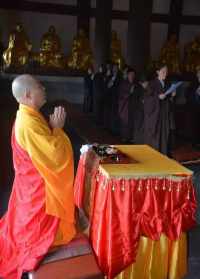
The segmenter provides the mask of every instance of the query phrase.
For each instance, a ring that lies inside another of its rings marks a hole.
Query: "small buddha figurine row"
[[[73,40],[73,44],[71,53],[69,57],[68,58],[68,62],[67,64],[69,68],[74,69],[82,69],[86,70],[91,67],[93,63],[92,56],[92,52],[89,43],[89,41],[86,36],[84,30],[80,29],[82,30],[79,30],[78,34]],[[115,64],[118,64],[119,68],[122,69],[124,65],[124,59],[122,55],[121,45],[121,41],[118,39],[116,31],[112,31],[111,41],[110,58],[111,62]]]
[[[26,65],[30,60],[35,61],[39,64],[41,68],[48,69],[62,69],[67,68],[75,70],[81,70],[85,71],[93,65],[93,57],[89,41],[86,34],[84,30],[80,29],[77,34],[74,38],[71,53],[66,60],[61,50],[61,42],[59,37],[57,34],[54,26],[50,26],[48,31],[42,36],[40,43],[40,52],[36,53],[32,52],[32,46],[21,24],[17,24],[14,30],[10,33],[8,47],[4,52],[3,57],[5,67],[20,67]],[[118,64],[121,69],[124,64],[124,60],[122,56],[121,43],[117,35],[116,31],[112,31],[110,59],[112,63]]]
[[[170,73],[190,72],[194,72],[195,74],[196,68],[200,63],[200,36],[195,37],[194,40],[188,43],[184,46],[184,54],[183,61],[181,61],[180,56],[180,48],[177,39],[176,35],[173,34],[165,43],[161,49],[161,50],[158,62],[159,62],[163,63],[167,65]]]
[[[35,53],[31,52],[32,47],[26,34],[21,24],[17,24],[15,30],[10,34],[9,39],[8,48],[4,51],[3,56],[4,63],[5,67],[20,67],[26,65],[30,59],[37,62],[42,68],[49,69],[65,69],[66,67],[77,70],[87,70],[93,63],[92,52],[90,47],[88,38],[83,30],[79,30],[77,37],[74,38],[73,43],[72,51],[70,55],[66,60],[61,50],[61,42],[59,37],[57,34],[54,26],[50,26],[48,31],[43,35],[40,44],[40,53]]]

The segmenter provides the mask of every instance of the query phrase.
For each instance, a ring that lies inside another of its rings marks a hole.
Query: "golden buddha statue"
[[[111,36],[111,62],[114,63],[118,65],[120,69],[122,69],[124,64],[124,60],[122,54],[121,45],[121,41],[119,39],[117,35],[117,32],[113,30]]]
[[[93,65],[93,61],[91,48],[90,45],[89,40],[86,35],[84,31],[85,30],[80,29],[78,32],[78,35],[73,39],[73,43],[71,52],[67,60],[67,64],[68,68],[72,69],[77,70],[85,71]]]
[[[200,61],[200,36],[198,36],[194,38],[194,40],[186,44],[184,48],[184,63],[185,67],[184,70],[188,72],[196,72],[196,67],[199,65]]]
[[[4,48],[3,44],[1,40],[1,32],[0,35],[0,68],[3,62],[3,54]]]
[[[172,34],[169,39],[166,42],[161,49],[161,51],[159,59],[160,62],[167,65],[168,67],[169,73],[180,73],[180,49],[178,44],[176,35],[174,34]]]
[[[28,63],[30,52],[32,48],[32,45],[31,45],[27,36],[21,24],[17,24],[15,28],[11,33],[9,37],[9,39],[8,48],[4,51],[3,56],[4,63],[6,67],[14,66],[18,67],[23,66]]]
[[[184,70],[187,72],[193,72],[194,68],[193,53],[193,48],[192,46],[193,42],[191,42],[187,43],[184,47]]]
[[[54,26],[50,26],[48,32],[43,35],[41,40],[40,47],[39,62],[42,67],[47,68],[56,68],[63,69],[64,67],[64,57],[62,53],[61,52],[61,44],[59,36],[56,33],[55,27]]]

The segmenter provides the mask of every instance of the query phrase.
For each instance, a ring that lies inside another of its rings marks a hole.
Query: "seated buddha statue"
[[[17,67],[23,66],[28,63],[30,52],[32,48],[32,45],[31,45],[27,36],[21,24],[17,24],[14,30],[10,33],[9,38],[8,48],[4,51],[3,56],[4,63],[6,67],[14,66]]]
[[[178,44],[176,35],[174,34],[172,34],[168,40],[166,42],[161,49],[161,51],[159,59],[160,62],[167,65],[168,67],[169,73],[180,73],[180,49]]]
[[[59,36],[56,33],[55,27],[54,26],[50,26],[48,32],[43,35],[40,43],[40,47],[39,62],[42,67],[47,68],[56,68],[63,69],[64,67],[64,57],[62,53],[61,52],[61,44]]]
[[[85,71],[92,66],[93,62],[92,53],[90,45],[89,40],[86,35],[84,31],[85,30],[80,29],[78,32],[77,36],[73,39],[72,49],[70,54],[67,60],[67,64],[68,68],[72,69],[77,70]]]
[[[184,47],[184,70],[187,72],[193,72],[194,65],[193,64],[193,53],[192,48],[193,50],[192,43],[194,42],[191,42],[187,43]]]
[[[0,67],[3,63],[3,54],[4,48],[3,44],[1,40],[1,33],[0,35]]]
[[[184,59],[185,71],[190,72],[194,72],[195,74],[196,68],[200,62],[200,36],[198,36],[194,38],[194,40],[186,44],[184,48]]]
[[[117,32],[113,30],[111,36],[111,62],[118,65],[120,69],[122,69],[124,64],[124,60],[122,54],[121,46],[121,42],[118,37],[117,34]]]

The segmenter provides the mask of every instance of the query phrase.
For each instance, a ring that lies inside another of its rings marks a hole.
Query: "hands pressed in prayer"
[[[174,97],[176,96],[176,91],[172,92],[171,96]]]
[[[164,100],[166,96],[163,92],[162,94],[159,94],[159,98],[160,100]]]
[[[65,123],[66,117],[66,113],[64,108],[60,106],[59,107],[55,107],[54,112],[54,113],[50,115],[49,119],[49,123],[52,129],[53,128],[63,128]]]

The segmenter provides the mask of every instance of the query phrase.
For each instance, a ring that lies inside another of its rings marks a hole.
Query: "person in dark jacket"
[[[94,78],[93,87],[93,108],[94,118],[97,125],[103,125],[104,115],[104,101],[106,89],[106,84],[105,79],[106,81],[105,73],[105,69],[104,65],[102,65],[99,67],[99,71],[95,74]]]
[[[118,65],[117,64],[113,64],[112,71],[111,75],[108,78],[106,84],[105,106],[105,109],[104,126],[114,134],[118,134],[119,131],[118,126],[119,121],[118,110],[118,103],[119,89],[119,85],[121,80],[121,76]]]
[[[134,69],[130,68],[129,69],[127,73],[127,80],[123,80],[121,83],[119,93],[118,108],[120,123],[120,135],[122,142],[126,142],[129,141],[130,132],[129,131],[129,119],[128,121],[129,115],[129,104],[130,98],[133,93],[135,86],[135,73]]]
[[[85,75],[84,80],[84,96],[83,111],[86,113],[92,112],[93,102],[93,83],[94,75],[93,70],[92,68],[88,68],[87,74]]]
[[[146,76],[142,75],[140,78],[138,83],[136,83],[135,88],[132,95],[130,96],[129,107],[129,124],[130,140],[132,143],[139,144],[143,144],[144,142],[144,95],[146,94],[146,90],[148,85],[148,80]]]

